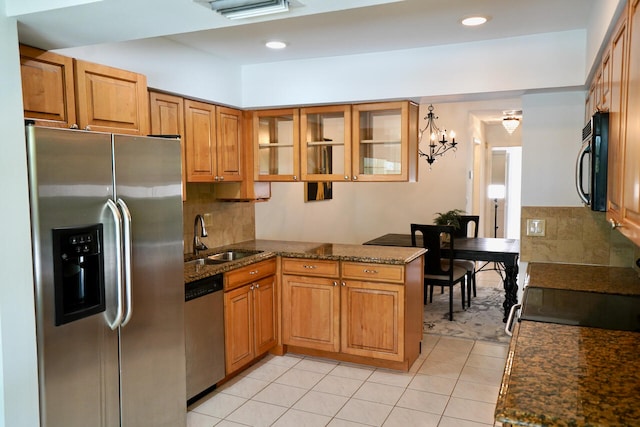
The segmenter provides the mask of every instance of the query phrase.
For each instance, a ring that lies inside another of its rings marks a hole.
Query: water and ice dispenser
[[[56,327],[101,312],[105,311],[104,265],[103,250],[103,227],[101,223],[89,226],[58,228],[52,230],[53,236],[54,285],[55,301],[55,321]]]

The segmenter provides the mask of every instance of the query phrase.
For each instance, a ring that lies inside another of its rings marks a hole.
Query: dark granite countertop
[[[573,264],[545,263],[530,263],[527,268],[527,273],[525,279],[525,286],[575,290],[626,295],[640,295],[640,278],[635,270],[631,268]]]
[[[521,426],[640,426],[640,333],[537,322],[523,320],[517,324],[511,342],[495,413],[496,421]],[[634,269],[586,265],[531,263],[528,267],[526,282],[528,286],[630,295],[640,295],[640,279]]]
[[[512,340],[496,408],[496,421],[522,426],[640,426],[640,333],[571,326],[527,321],[522,321]]]
[[[224,264],[196,266],[185,264],[184,275],[186,284],[187,283],[219,273],[225,272],[277,256],[344,261],[349,261],[373,263],[403,265],[412,261],[425,253],[425,249],[409,247],[394,247],[359,245],[305,242],[270,240],[253,240],[210,249],[203,251],[197,256],[190,254],[185,255],[185,262],[231,249],[263,252]]]

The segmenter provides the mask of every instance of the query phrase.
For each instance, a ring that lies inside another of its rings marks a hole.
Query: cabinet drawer
[[[263,261],[230,271],[224,274],[224,290],[227,291],[243,285],[247,283],[253,282],[276,273],[276,261],[274,257],[273,259]]]
[[[342,277],[345,279],[354,279],[372,281],[378,281],[402,283],[404,282],[404,265],[397,265],[370,263],[344,262],[342,264]]]
[[[339,261],[307,259],[285,258],[282,261],[282,270],[284,274],[291,274],[307,276],[339,277]]]

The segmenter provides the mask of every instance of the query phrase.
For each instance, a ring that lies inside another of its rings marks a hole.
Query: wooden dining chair
[[[453,237],[460,238],[478,238],[479,220],[479,215],[460,215],[459,222],[460,227],[455,229],[454,232]],[[469,260],[464,260],[456,259],[455,262],[458,266],[465,268],[467,271],[467,296],[468,294],[467,304],[470,308],[471,302],[471,292],[473,292],[473,296],[477,297],[476,282],[476,276],[477,268],[475,261]]]
[[[424,304],[427,304],[427,290],[429,293],[429,299],[431,303],[433,299],[433,286],[449,287],[449,320],[453,320],[453,296],[454,286],[459,283],[461,284],[461,296],[463,310],[465,307],[465,287],[462,283],[466,281],[467,269],[455,265],[453,255],[454,245],[453,232],[455,227],[446,225],[445,226],[421,224],[411,224],[411,237],[413,246],[417,246],[417,233],[422,233],[423,245],[427,250],[425,254],[424,281],[425,292],[424,293]],[[443,251],[441,245],[441,234],[450,235],[449,251]]]

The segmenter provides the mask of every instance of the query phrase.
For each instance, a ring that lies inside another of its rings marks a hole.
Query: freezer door
[[[119,426],[118,341],[118,335],[107,325],[116,310],[113,285],[116,281],[114,267],[114,233],[113,218],[106,207],[106,201],[113,193],[110,135],[26,126],[34,264],[36,318],[41,417],[41,427]],[[100,268],[103,272],[104,295],[95,285]],[[98,236],[101,241],[100,247],[94,242]],[[74,254],[75,248],[84,253]]]
[[[116,199],[127,206],[131,216],[132,251],[131,258],[131,304],[127,304],[125,312],[129,317],[125,325],[120,328],[122,409],[123,426],[181,427],[186,425],[186,403],[184,317],[183,234],[180,141],[175,139],[154,138],[114,135]]]

